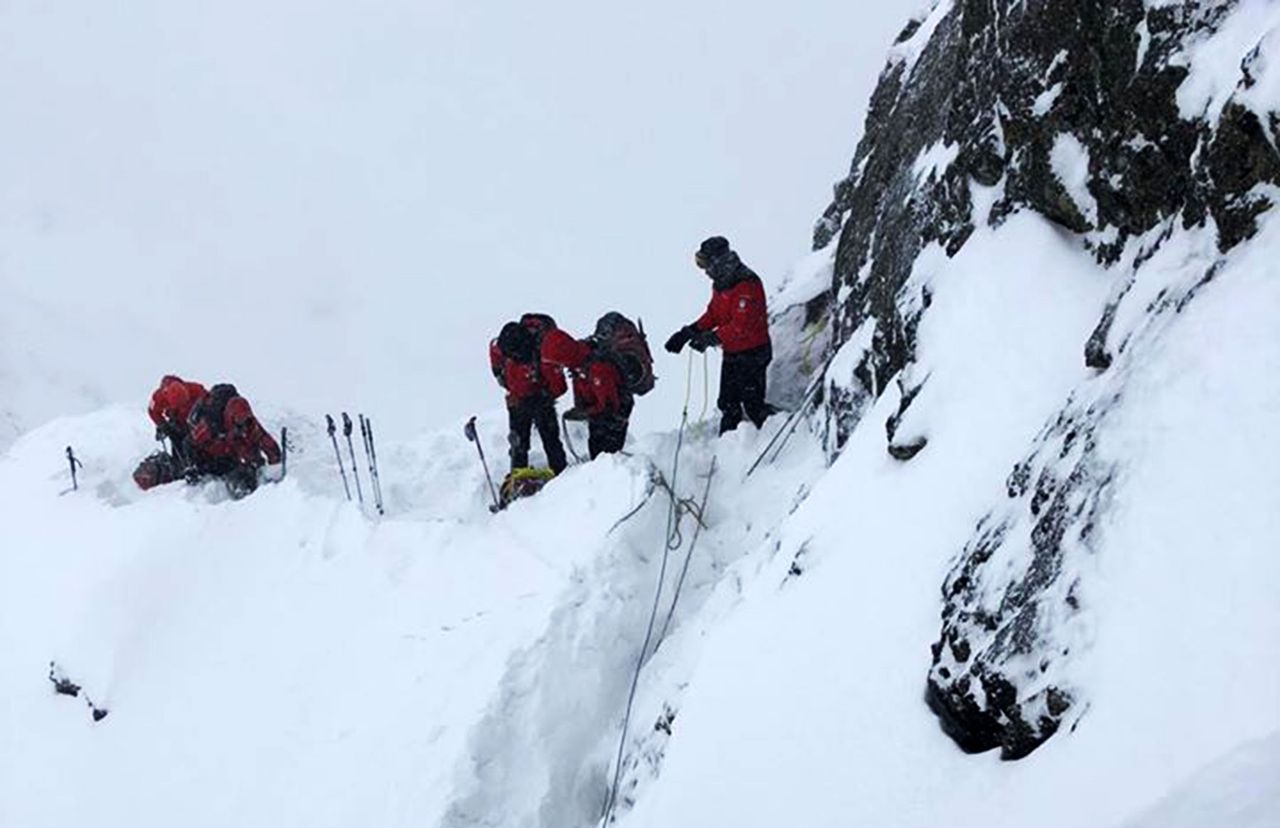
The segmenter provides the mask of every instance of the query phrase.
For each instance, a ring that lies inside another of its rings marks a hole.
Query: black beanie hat
[[[702,242],[698,251],[699,255],[709,260],[717,257],[729,251],[730,247],[729,242],[723,236],[714,236],[707,239]]]

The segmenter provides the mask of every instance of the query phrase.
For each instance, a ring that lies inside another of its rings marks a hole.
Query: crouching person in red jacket
[[[181,479],[191,462],[190,433],[188,419],[191,411],[206,395],[206,389],[200,383],[186,381],[174,375],[166,375],[151,396],[148,413],[156,428],[156,440],[168,441],[167,450],[155,452],[140,463],[133,473],[134,480],[141,489],[145,490]]]
[[[666,350],[677,355],[687,343],[699,352],[718,345],[723,351],[718,407],[722,413],[720,434],[736,429],[744,416],[760,428],[770,413],[766,400],[767,369],[772,359],[766,298],[761,279],[740,260],[725,238],[717,236],[704,241],[695,255],[695,262],[712,281],[713,293],[707,309],[699,319],[673,334],[665,345]]]
[[[189,420],[192,461],[185,474],[190,481],[203,476],[215,476],[224,480],[231,495],[237,499],[255,491],[259,483],[259,473],[264,465],[281,463],[281,450],[279,444],[261,425],[254,415],[248,401],[229,383],[212,386],[207,395],[190,411]]]
[[[598,356],[589,341],[577,340],[563,331],[556,330],[545,337],[542,346],[542,358],[554,366],[568,370],[572,379],[575,406],[564,416],[571,420],[585,420],[588,425],[588,449],[590,458],[594,459],[602,453],[617,453],[624,445],[634,400],[622,390],[620,374],[610,362]]]
[[[532,431],[536,426],[551,471],[559,475],[567,466],[567,459],[560,435],[555,401],[566,393],[567,386],[562,370],[543,361],[540,355],[541,343],[546,335],[557,331],[551,317],[540,314],[527,314],[518,322],[511,322],[504,326],[498,337],[491,341],[489,352],[491,369],[500,386],[505,390],[509,421],[510,458],[512,471],[528,467]]]

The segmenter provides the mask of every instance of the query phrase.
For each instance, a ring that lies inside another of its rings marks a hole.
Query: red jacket
[[[725,290],[715,290],[706,311],[694,324],[699,330],[716,332],[724,353],[739,353],[770,344],[767,303],[763,285],[759,278],[753,276],[743,279]]]
[[[588,343],[577,340],[560,330],[545,333],[541,346],[541,357],[544,363],[569,370],[573,381],[575,407],[583,411],[590,417],[602,416],[622,411],[622,376],[614,364],[606,359],[596,358],[593,349]]]
[[[148,413],[156,426],[176,428],[185,433],[187,421],[191,410],[207,393],[205,387],[195,382],[187,382],[176,376],[168,375],[162,378],[160,385],[151,397]]]
[[[191,443],[198,453],[209,459],[230,459],[240,463],[259,465],[264,454],[268,464],[280,463],[281,453],[279,445],[272,435],[263,429],[252,412],[247,400],[238,396],[228,400],[223,412],[223,432],[219,435],[204,420],[198,420],[191,428]]]
[[[524,363],[508,358],[501,352],[496,339],[491,341],[489,348],[489,356],[491,369],[498,382],[507,392],[507,405],[511,407],[540,394],[544,394],[556,400],[567,392],[567,384],[562,371],[557,367],[540,360],[538,364]]]

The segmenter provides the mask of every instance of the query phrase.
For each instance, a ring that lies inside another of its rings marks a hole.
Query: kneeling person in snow
[[[254,415],[248,401],[230,384],[215,385],[191,411],[189,421],[193,464],[188,470],[188,478],[203,475],[221,477],[234,497],[242,497],[256,490],[259,482],[259,471],[266,464],[277,465],[282,459],[280,445],[260,424]]]
[[[151,396],[148,413],[156,428],[155,439],[168,442],[168,450],[156,452],[141,462],[133,474],[134,480],[141,489],[145,490],[180,479],[192,461],[188,420],[191,410],[208,394],[201,383],[186,381],[174,375],[166,375]]]
[[[709,347],[720,346],[724,352],[717,405],[721,413],[720,434],[736,429],[744,415],[760,428],[770,412],[765,400],[767,368],[772,359],[766,298],[761,279],[742,262],[724,237],[715,236],[704,241],[695,255],[695,262],[713,282],[713,294],[707,309],[699,319],[676,332],[665,344],[666,350],[678,355],[687,343],[700,353]]]
[[[558,474],[567,467],[567,457],[560,437],[555,400],[567,392],[567,385],[560,369],[543,361],[540,355],[541,342],[546,333],[555,330],[555,323],[548,315],[527,314],[518,322],[511,322],[504,326],[499,336],[490,343],[490,363],[492,371],[499,384],[506,392],[506,402],[509,418],[509,436],[511,471],[528,468],[532,429],[537,428],[551,471]]]

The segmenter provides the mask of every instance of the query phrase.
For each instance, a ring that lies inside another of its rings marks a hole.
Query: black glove
[[[669,338],[664,346],[667,351],[674,354],[679,354],[687,343],[694,337],[697,332],[697,327],[690,325],[680,329]]]
[[[692,338],[690,344],[693,349],[698,352],[705,352],[707,348],[719,345],[720,341],[715,331],[698,331]]]
[[[564,412],[563,418],[567,421],[584,421],[589,418],[587,412],[581,408],[574,407]]]

